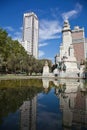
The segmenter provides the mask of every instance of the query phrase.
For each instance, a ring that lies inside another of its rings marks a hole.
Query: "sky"
[[[59,48],[62,42],[62,35],[61,31],[63,26],[64,20],[68,19],[72,30],[73,28],[74,30],[74,26],[79,26],[80,28],[84,27],[85,33],[85,37],[87,37],[87,0],[0,0],[0,28],[6,29],[6,32],[7,30],[9,36],[10,36],[15,40],[17,40],[22,41],[22,37],[23,21],[23,14],[29,12],[33,12],[37,15],[39,22],[39,58],[41,59],[46,58],[52,60],[54,63],[54,59],[55,55],[59,53]]]

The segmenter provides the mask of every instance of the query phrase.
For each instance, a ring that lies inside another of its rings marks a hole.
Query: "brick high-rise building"
[[[74,49],[74,53],[77,60],[77,61],[82,62],[84,59],[85,61],[86,56],[85,45],[85,39],[84,32],[84,28],[80,28],[77,26],[73,28],[75,29],[73,30],[72,31],[72,42]]]

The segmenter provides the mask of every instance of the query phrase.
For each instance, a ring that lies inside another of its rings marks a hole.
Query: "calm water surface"
[[[82,80],[70,80],[72,79],[66,80],[64,79],[60,80],[54,80],[43,78],[45,79],[39,79],[19,80],[4,80],[0,81],[0,130],[87,130],[87,82]]]

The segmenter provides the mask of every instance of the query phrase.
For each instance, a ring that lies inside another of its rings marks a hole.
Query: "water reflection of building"
[[[32,100],[28,101],[24,101],[23,105],[20,107],[20,123],[21,121],[20,125],[20,129],[23,130],[36,130],[36,103],[37,97],[35,96]]]
[[[64,82],[61,82],[62,85],[57,88],[56,88],[55,92],[58,97],[60,101],[60,109],[61,109],[63,113],[62,117],[63,116],[62,122],[63,124],[64,129],[67,129],[65,130],[69,129],[71,130],[72,128],[73,126],[73,128],[81,130],[83,126],[83,128],[86,127],[87,129],[87,95],[83,93],[86,91],[83,92],[84,89],[82,89],[83,87],[79,85],[82,85],[82,83],[70,80],[66,80],[68,81],[65,81],[65,88],[64,86]]]
[[[84,95],[84,91],[83,93],[82,90],[81,91],[79,87],[78,89],[75,102],[73,114],[73,124],[79,126],[80,129],[82,126],[86,126],[87,129],[87,95]]]

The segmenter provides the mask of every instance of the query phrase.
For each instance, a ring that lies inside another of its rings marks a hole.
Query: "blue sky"
[[[64,19],[69,19],[70,24],[72,29],[76,26],[84,27],[85,31],[85,36],[87,37],[87,15],[87,0],[1,0],[0,3],[0,27],[1,27],[7,30],[8,34],[14,39],[18,39],[20,42],[22,38],[22,32],[23,18],[23,14],[27,12],[34,12],[38,16],[39,22],[39,58],[47,58],[52,60],[53,61],[54,61],[54,57],[58,52],[59,54],[59,47],[62,41],[62,39],[61,30],[63,25]]]

